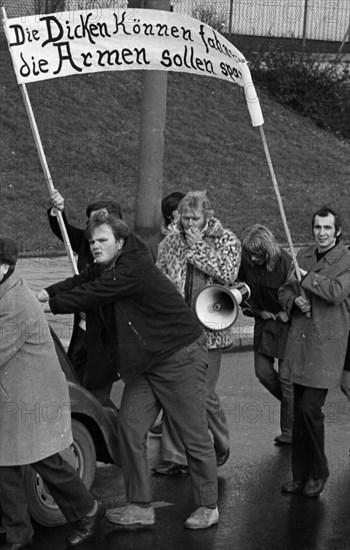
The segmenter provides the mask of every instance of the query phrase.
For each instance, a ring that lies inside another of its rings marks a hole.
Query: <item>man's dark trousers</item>
[[[92,510],[95,502],[74,468],[57,453],[31,465],[36,472],[41,475],[57,504],[69,523],[80,519]],[[8,543],[21,543],[30,540],[34,534],[29,515],[23,477],[23,466],[1,466],[0,471],[0,507],[2,511],[2,517],[3,525],[6,531]]]
[[[314,479],[327,479],[329,475],[328,465],[324,450],[324,416],[322,410],[327,394],[327,389],[314,388],[293,384],[294,396],[294,415],[292,445],[292,463],[293,479],[305,483],[310,476]]]

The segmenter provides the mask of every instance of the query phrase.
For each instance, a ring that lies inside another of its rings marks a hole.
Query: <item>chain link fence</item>
[[[278,37],[334,41],[343,41],[349,31],[350,19],[350,0],[195,0],[171,0],[171,5],[174,12],[179,13],[197,18],[223,33],[239,35]],[[3,0],[2,4],[6,9],[7,17],[16,17],[51,12],[75,10],[87,10],[93,8],[125,9],[128,4],[127,0]],[[132,1],[133,6],[141,7],[145,5],[145,0]]]
[[[243,35],[304,38],[318,40],[342,41],[349,27],[350,21],[350,0],[227,0],[213,0],[209,1],[193,0],[173,0],[174,11],[193,16],[207,23],[224,33]]]

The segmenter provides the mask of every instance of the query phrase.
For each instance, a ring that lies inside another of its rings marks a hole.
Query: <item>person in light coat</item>
[[[347,345],[349,326],[350,252],[339,239],[341,234],[341,220],[335,211],[327,206],[316,212],[311,220],[315,244],[300,251],[297,257],[302,278],[300,284],[292,273],[289,279],[279,290],[279,299],[292,320],[292,324],[287,343],[285,355],[285,367],[289,370],[294,392],[294,416],[292,442],[292,468],[293,480],[282,485],[282,492],[293,493],[302,492],[305,497],[316,497],[323,491],[329,472],[324,446],[324,416],[322,410],[329,389],[339,386],[342,375]]]
[[[91,537],[97,525],[106,512],[104,506],[96,502],[84,485],[75,469],[61,458],[60,453],[72,443],[69,394],[67,382],[59,363],[46,318],[35,296],[23,280],[14,273],[17,256],[17,245],[11,238],[0,237],[0,452],[0,506],[7,539],[7,549],[18,550],[31,548],[33,541],[33,529],[29,517],[23,479],[23,467],[29,465],[41,476],[68,521],[75,524],[66,540],[66,546],[74,547]]]

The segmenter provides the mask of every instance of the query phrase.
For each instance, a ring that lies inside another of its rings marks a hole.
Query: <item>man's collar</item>
[[[335,246],[330,249],[323,255],[319,261],[323,260],[330,264],[337,262],[340,256],[343,252],[345,248],[345,246],[340,240]],[[313,254],[317,254],[317,247],[315,244],[312,252]]]

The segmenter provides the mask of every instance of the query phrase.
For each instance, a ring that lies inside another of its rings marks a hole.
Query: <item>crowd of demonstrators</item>
[[[72,363],[77,355],[83,369],[86,386],[103,401],[108,400],[113,381],[121,377],[124,383],[117,428],[128,502],[125,506],[108,511],[109,523],[132,527],[154,525],[155,517],[147,459],[147,435],[163,408],[163,464],[156,468],[156,473],[169,474],[187,471],[191,474],[195,509],[184,524],[188,529],[205,529],[219,522],[217,468],[228,460],[230,452],[228,425],[216,388],[219,376],[222,350],[232,345],[233,331],[204,329],[192,311],[199,292],[208,285],[219,284],[229,287],[240,279],[250,286],[249,312],[254,316],[254,363],[257,376],[264,386],[281,401],[281,434],[275,438],[277,444],[292,443],[292,480],[280,487],[283,493],[301,493],[307,497],[316,497],[322,492],[329,474],[324,447],[324,418],[322,410],[329,389],[338,385],[349,399],[349,363],[350,251],[340,242],[341,222],[335,211],[326,207],[315,213],[311,221],[315,244],[299,251],[298,258],[302,280],[297,281],[289,255],[280,248],[268,228],[257,224],[242,233],[242,246],[237,237],[216,218],[205,192],[172,193],[163,200],[164,229],[159,237],[158,256],[156,265],[148,247],[122,219],[119,205],[111,201],[98,201],[87,207],[88,224],[85,230],[72,227],[63,216],[73,248],[78,254],[79,274],[39,291],[37,299],[48,304],[53,314],[74,313],[78,329],[82,312],[86,312],[86,332],[74,332],[69,352]],[[23,550],[32,546],[33,531],[28,513],[22,479],[24,465],[30,465],[41,475],[67,520],[74,524],[65,544],[73,548],[91,537],[106,513],[104,506],[93,499],[76,472],[58,454],[72,442],[68,390],[41,307],[23,280],[14,273],[17,256],[16,244],[10,239],[0,238],[0,329],[3,333],[10,324],[27,328],[19,334],[15,331],[1,338],[0,403],[3,411],[8,401],[28,404],[30,410],[51,400],[62,405],[62,414],[56,423],[34,422],[32,414],[23,424],[21,413],[9,416],[0,428],[0,503],[9,549]],[[64,211],[63,199],[56,190],[52,196],[54,208]],[[54,232],[61,238],[56,217],[50,208],[49,217]],[[278,371],[273,367],[277,358]]]
[[[294,392],[294,416],[292,446],[292,480],[282,485],[281,490],[288,493],[301,493],[306,497],[316,497],[322,492],[329,476],[329,472],[325,448],[324,417],[322,410],[329,389],[339,386],[343,371],[349,330],[350,288],[350,252],[340,240],[341,230],[341,220],[333,209],[325,207],[316,212],[312,218],[312,228],[315,244],[300,250],[297,258],[302,278],[300,284],[292,271],[287,282],[280,288],[279,297],[282,304],[293,321],[286,346],[285,365],[289,370]],[[302,297],[300,288],[304,290],[305,296]]]
[[[188,192],[179,205],[179,218],[176,230],[170,232],[160,244],[158,253],[157,266],[170,280],[189,306],[193,308],[196,297],[205,286],[215,283],[229,285],[234,283],[237,277],[241,258],[241,249],[239,239],[228,229],[224,228],[220,221],[214,217],[211,204],[205,192]],[[230,452],[229,441],[229,432],[225,413],[216,390],[216,386],[219,378],[222,349],[227,348],[232,344],[233,334],[229,329],[220,331],[206,331],[208,354],[208,364],[206,390],[206,408],[209,428],[213,438],[218,467],[227,461]],[[163,424],[162,442],[163,463],[153,471],[160,474],[174,474],[186,471],[187,458],[181,441],[171,420],[165,416]]]
[[[72,438],[68,386],[57,357],[46,318],[38,301],[23,279],[18,277],[15,268],[18,254],[16,243],[12,239],[0,237],[0,407],[2,412],[0,424],[0,506],[3,526],[7,537],[6,550],[23,550],[31,548],[33,543],[33,530],[28,511],[23,475],[25,466],[30,465],[41,476],[68,522],[74,523],[66,540],[66,547],[76,547],[91,537],[106,511],[103,505],[94,500],[74,468],[64,460],[59,453],[72,443]],[[48,407],[50,403],[54,404],[57,419],[53,421]]]
[[[255,374],[264,387],[276,398],[281,402],[280,409],[280,423],[281,433],[275,437],[276,445],[291,444],[292,440],[293,408],[293,387],[283,362],[290,325],[289,316],[282,306],[278,299],[278,289],[286,281],[291,262],[291,256],[279,246],[270,230],[262,225],[256,224],[245,230],[241,236],[242,248],[242,261],[238,277],[240,281],[247,282],[251,292],[250,298],[246,303],[250,306],[242,308],[244,315],[254,316],[254,362]],[[275,369],[275,359],[277,359],[277,366],[278,370]]]
[[[162,408],[174,424],[184,444],[193,485],[194,501],[197,507],[185,523],[185,527],[192,529],[206,528],[219,522],[216,455],[205,415],[207,354],[205,338],[200,324],[173,284],[156,267],[150,256],[146,245],[130,231],[126,223],[114,216],[99,212],[91,220],[86,230],[95,262],[79,274],[39,292],[37,297],[42,301],[47,301],[53,313],[75,313],[101,307],[104,323],[102,340],[107,350],[115,355],[115,363],[125,384],[121,401],[118,428],[121,458],[128,500],[127,506],[109,513],[108,517],[111,522],[121,525],[153,525],[155,521],[147,459],[147,435]]]
[[[110,396],[112,385],[118,378],[113,359],[106,354],[99,337],[102,325],[102,320],[98,310],[91,310],[87,312],[81,311],[74,316],[74,326],[68,350],[68,356],[82,386],[89,390],[103,405],[113,406]],[[89,243],[85,236],[84,229],[75,227],[68,222],[65,212],[65,201],[59,192],[55,189],[51,195],[52,206],[47,211],[49,223],[52,230],[59,239],[63,240],[57,217],[57,210],[61,211],[72,249],[77,255],[77,267],[79,272],[93,261]],[[87,224],[95,213],[102,212],[113,214],[122,220],[122,213],[120,205],[115,201],[108,199],[96,200],[86,207]]]

